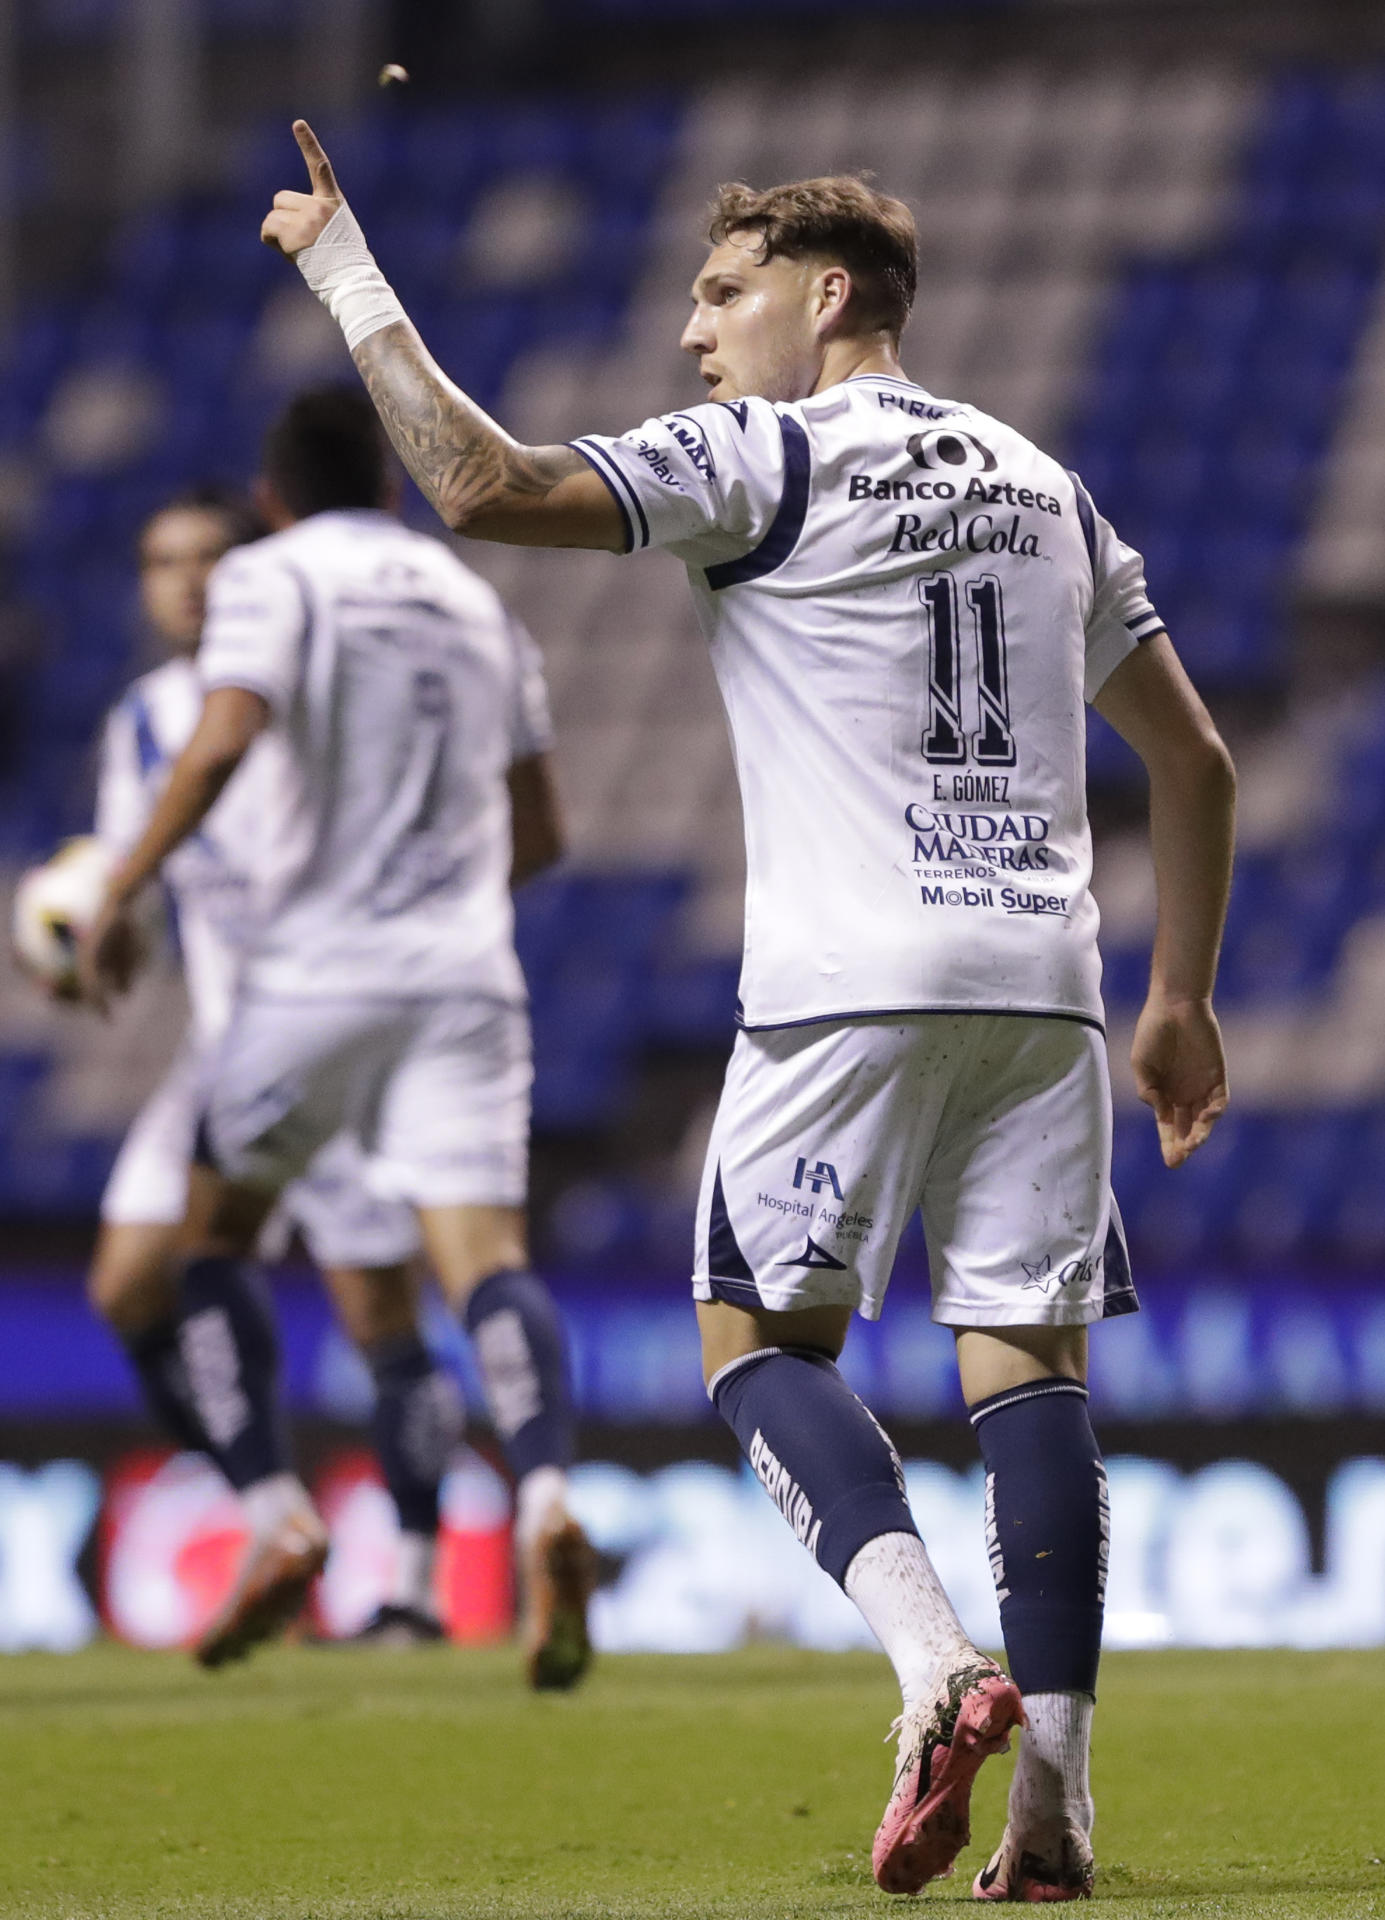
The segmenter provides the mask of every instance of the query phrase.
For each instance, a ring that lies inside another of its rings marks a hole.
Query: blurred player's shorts
[[[260,1254],[269,1261],[283,1258],[295,1228],[301,1231],[310,1256],[319,1266],[371,1268],[405,1263],[420,1250],[421,1240],[412,1210],[401,1201],[381,1197],[373,1186],[364,1151],[353,1135],[339,1133],[315,1154],[304,1175],[287,1189],[261,1235]],[[102,1196],[101,1215],[111,1225],[177,1226],[186,1211],[189,1164],[194,1157],[198,1119],[206,1100],[210,1061],[191,1040],[184,1045],[130,1127]]]
[[[424,1207],[481,1204],[516,1206],[525,1201],[532,1064],[527,1008],[479,997],[275,999],[242,997],[217,1055],[207,1092],[202,1138],[212,1163],[238,1183],[278,1190],[301,1174],[323,1144],[344,1127],[357,1136],[370,1159],[370,1180],[377,1194]]]

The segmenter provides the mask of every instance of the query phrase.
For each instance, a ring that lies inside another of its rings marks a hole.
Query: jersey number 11
[[[919,580],[917,591],[926,612],[928,632],[928,724],[921,743],[922,756],[931,764],[948,765],[1014,766],[1017,755],[1009,717],[1007,651],[1001,580],[990,573],[966,584],[966,597],[974,628],[980,723],[969,742],[963,719],[958,583],[949,571]]]

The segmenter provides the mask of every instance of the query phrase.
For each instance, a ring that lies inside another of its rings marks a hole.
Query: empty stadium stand
[[[1385,1251],[1385,689],[1372,677],[1321,688],[1293,642],[1304,599],[1385,601],[1385,73],[1376,70],[1048,63],[1036,58],[983,73],[940,65],[887,86],[846,73],[810,87],[747,81],[600,104],[538,98],[463,115],[386,106],[321,130],[382,262],[442,363],[524,438],[623,428],[698,393],[676,346],[711,185],[865,166],[919,210],[924,279],[905,362],[936,393],[973,398],[1061,452],[1147,563],[1152,592],[1197,680],[1242,726],[1246,838],[1228,931],[1224,990],[1239,1106],[1184,1176],[1163,1180],[1149,1123],[1121,1114],[1116,1187],[1139,1248],[1165,1261],[1374,1260]],[[213,190],[142,206],[117,232],[97,291],[30,301],[4,346],[0,385],[1,675],[18,690],[19,720],[0,741],[0,857],[9,875],[87,821],[91,740],[105,707],[141,660],[128,553],[141,516],[187,481],[248,473],[267,414],[297,384],[351,372],[334,329],[255,232],[271,191],[295,177],[296,153],[280,124],[247,127]],[[620,1124],[651,1055],[715,1056],[730,1042],[741,879],[738,806],[716,691],[675,562],[479,548],[471,555],[541,638],[549,665],[574,858],[520,901],[520,942],[534,997],[541,1135],[597,1135]],[[46,1215],[92,1207],[118,1131],[152,1072],[141,1035],[169,1020],[171,983],[150,982],[142,1010],[110,1031],[46,1008],[6,972],[0,975],[0,1213]],[[1129,826],[1104,836],[1098,862],[1116,1059],[1143,989],[1152,907],[1147,859]],[[664,1197],[610,1175],[602,1232],[635,1251],[688,1202],[685,1167]],[[1130,756],[1094,722],[1091,778],[1124,822],[1139,799]],[[593,1209],[572,1206],[573,1234],[592,1236]]]

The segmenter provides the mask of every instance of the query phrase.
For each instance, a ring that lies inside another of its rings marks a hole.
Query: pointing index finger
[[[336,200],[342,198],[336,181],[331,164],[317,137],[307,122],[300,119],[293,123],[293,133],[307,166],[315,195]]]

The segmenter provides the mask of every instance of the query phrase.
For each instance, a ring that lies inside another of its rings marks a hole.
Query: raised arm
[[[1149,993],[1136,1030],[1131,1060],[1141,1099],[1155,1110],[1165,1164],[1177,1167],[1206,1139],[1228,1101],[1226,1064],[1212,998],[1231,876],[1234,841],[1235,777],[1230,755],[1164,633],[1144,643],[1112,672],[1096,696],[1095,706],[1137,752],[1149,772],[1150,822],[1158,904]]]
[[[439,369],[370,254],[360,228],[339,189],[329,160],[309,125],[300,119],[292,128],[309,170],[311,192],[279,191],[261,229],[261,239],[295,261],[308,284],[341,325],[357,367],[400,459],[448,527],[471,536],[514,544],[623,551],[627,542],[623,518],[607,487],[580,455],[564,445],[536,448],[519,445]]]

